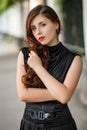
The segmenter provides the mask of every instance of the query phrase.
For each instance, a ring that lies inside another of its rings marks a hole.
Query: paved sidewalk
[[[4,41],[5,42],[0,41],[0,56],[10,55],[16,53],[17,53],[18,49],[18,48],[17,44],[13,43],[7,43]]]

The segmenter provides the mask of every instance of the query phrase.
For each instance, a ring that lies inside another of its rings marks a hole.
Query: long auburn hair
[[[56,30],[58,36],[60,32],[60,21],[57,14],[56,13],[52,8],[46,5],[39,5],[37,6],[30,11],[27,17],[26,22],[26,36],[25,40],[27,45],[28,45],[29,51],[33,50],[34,51],[39,55],[37,56],[40,56],[42,63],[46,70],[48,67],[48,58],[49,54],[47,46],[43,45],[40,44],[35,38],[32,33],[31,27],[31,23],[34,18],[38,15],[41,14],[48,18],[49,19],[53,22],[54,22],[58,23],[59,27],[58,30]],[[22,76],[22,81],[27,88],[30,87],[35,87],[40,84],[42,84],[41,80],[39,78],[33,70],[27,65],[23,65],[25,66],[26,74]]]

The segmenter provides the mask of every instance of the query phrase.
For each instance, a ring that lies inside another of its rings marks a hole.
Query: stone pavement
[[[17,58],[18,52],[14,53],[10,52],[9,55],[1,55],[0,58],[0,130],[19,130],[20,121],[22,116],[24,107],[24,103],[19,101],[17,94],[16,87],[16,70]],[[83,71],[79,82],[75,93],[74,94],[74,95],[69,103],[69,105],[71,112],[77,123],[78,129],[79,130],[87,130],[87,108],[83,101],[81,100],[83,96],[80,95],[83,94],[83,88],[84,90],[87,85],[87,82],[86,83],[85,79],[87,80],[87,69]],[[85,65],[87,62],[84,61],[84,63]],[[85,68],[86,65],[83,67]]]

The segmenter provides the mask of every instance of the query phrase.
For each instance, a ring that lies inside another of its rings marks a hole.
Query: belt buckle
[[[30,113],[30,117],[33,119],[37,119],[37,115],[35,111],[32,110]]]
[[[32,110],[30,113],[30,117],[33,119],[43,120],[48,118],[49,116],[50,118],[50,113],[46,113],[43,111],[39,111],[37,112]]]
[[[38,118],[39,120],[43,120],[49,117],[51,115],[48,113],[43,112],[45,111],[38,111]]]

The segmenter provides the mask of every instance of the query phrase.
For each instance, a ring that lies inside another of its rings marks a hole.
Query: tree
[[[15,2],[23,2],[23,0],[0,0],[0,15],[9,8],[15,4],[17,3]]]

